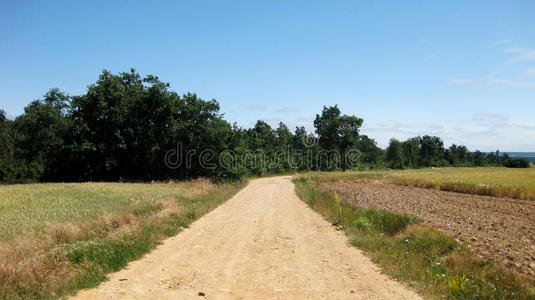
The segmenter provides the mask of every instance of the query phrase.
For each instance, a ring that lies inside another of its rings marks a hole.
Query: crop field
[[[115,215],[142,214],[145,209],[147,213],[169,203],[165,200],[185,198],[210,190],[213,186],[210,182],[201,180],[184,183],[156,184],[108,183],[61,183],[17,185],[0,186],[0,240],[6,240],[18,233],[25,232],[40,233],[53,224],[68,222],[84,223],[105,215],[111,216]]]
[[[0,186],[0,270],[0,298],[46,298],[67,295],[78,289],[93,286],[105,279],[105,274],[123,268],[128,261],[138,258],[156,246],[163,238],[174,235],[187,225],[229,198],[243,186],[242,182],[230,184],[214,184],[207,180],[196,180],[181,182],[157,183],[70,183],[11,185]]]
[[[311,177],[320,176],[323,181],[328,180],[333,180],[357,178],[380,178],[396,184],[438,189],[446,191],[451,191],[472,194],[507,197],[511,198],[535,200],[535,168],[519,169],[514,169],[499,167],[481,167],[479,168],[435,168],[386,171],[354,172],[340,172],[312,174]]]
[[[533,198],[535,187],[535,169],[475,168],[447,168],[395,171],[355,172],[313,172],[301,174],[295,180],[297,194],[313,208],[344,230],[354,245],[363,250],[391,276],[413,287],[426,297],[435,298],[447,296],[451,298],[525,298],[530,299],[535,296],[535,202]]]

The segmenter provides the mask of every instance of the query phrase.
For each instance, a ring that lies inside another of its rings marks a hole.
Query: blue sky
[[[41,97],[49,88],[56,87],[72,95],[82,94],[104,68],[117,73],[134,67],[142,74],[155,74],[180,93],[191,91],[206,99],[218,99],[227,120],[248,128],[258,119],[263,119],[274,125],[282,120],[290,126],[303,125],[312,130],[313,115],[320,112],[323,105],[339,105],[344,113],[357,115],[365,120],[362,132],[376,139],[383,148],[392,136],[402,139],[420,134],[440,135],[448,143],[462,143],[474,150],[535,151],[535,1],[193,1],[0,1],[0,107],[12,116],[19,115],[30,101]]]

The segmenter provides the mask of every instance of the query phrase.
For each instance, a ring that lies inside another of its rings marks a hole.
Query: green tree
[[[473,157],[474,163],[474,165],[479,166],[487,165],[486,164],[486,155],[482,152],[478,150],[477,149],[474,153],[474,159]]]
[[[515,158],[517,159],[513,159],[506,164],[505,166],[509,168],[530,168],[531,164],[529,160],[525,158]]]
[[[421,162],[423,166],[437,166],[439,162],[444,156],[445,150],[443,141],[439,137],[426,135],[421,138],[420,143],[420,154]]]
[[[402,143],[398,140],[394,138],[390,140],[389,145],[386,150],[386,156],[387,160],[390,164],[391,167],[395,169],[400,169],[404,167],[403,154],[403,148]]]
[[[375,140],[370,138],[366,135],[361,135],[358,142],[357,147],[361,154],[360,161],[367,164],[377,164],[378,160],[381,155],[382,151],[377,145]]]
[[[320,146],[318,145],[317,138],[311,133],[307,133],[305,127],[301,126],[302,127],[297,127],[293,136],[292,147],[292,163],[293,167],[300,171],[309,170],[318,170],[318,164],[316,160],[317,154],[320,150]]]
[[[205,151],[213,151],[216,155],[227,147],[227,144],[231,142],[233,137],[230,124],[222,119],[222,115],[219,113],[220,107],[218,102],[214,99],[206,101],[200,98],[195,94],[187,93],[180,98],[176,119],[177,123],[175,144],[179,142],[184,144],[184,148],[196,153],[192,158],[192,166],[188,169],[183,168],[178,170],[178,177],[187,177],[208,176],[214,172],[214,170],[200,165],[200,159],[199,155]],[[217,155],[210,161],[215,162]]]
[[[404,161],[406,165],[410,168],[415,168],[419,167],[420,161],[420,137],[415,137],[407,140],[403,142],[402,146]]]
[[[463,165],[467,164],[468,160],[468,159],[467,155],[469,151],[468,150],[465,146],[461,145],[457,146],[456,144],[452,144],[446,151],[445,154],[446,158],[451,165],[460,166],[458,165]]]
[[[12,121],[8,120],[4,111],[0,109],[0,182],[5,181],[9,181],[14,174],[12,169],[13,165],[14,155],[14,147],[15,147],[12,134]]]
[[[355,116],[342,115],[336,104],[335,106],[328,107],[324,106],[321,115],[316,115],[314,123],[320,146],[324,149],[329,151],[329,160],[333,161],[336,160],[335,153],[334,151],[338,151],[339,159],[341,159],[341,165],[343,170],[345,171],[347,167],[347,163],[345,157],[348,152],[352,147],[356,146],[359,139],[359,130],[364,120]]]
[[[279,122],[279,126],[275,131],[277,142],[276,158],[274,159],[276,163],[277,172],[281,172],[288,171],[292,169],[290,162],[291,157],[292,143],[293,137],[291,132],[287,126],[283,122]]]
[[[81,172],[80,177],[91,180],[143,179],[183,178],[221,174],[221,170],[215,170],[212,166],[218,159],[218,154],[234,139],[233,130],[230,125],[222,119],[217,101],[213,99],[206,101],[190,93],[181,96],[169,89],[169,84],[162,82],[156,76],[150,75],[143,78],[133,70],[116,75],[104,70],[96,83],[88,87],[87,94],[73,98],[73,119],[76,126],[74,148],[79,159],[77,169]],[[167,152],[178,147],[182,148],[179,154],[184,161],[172,169],[167,166],[164,159]]]
[[[75,133],[77,142],[75,151],[80,159],[79,164],[80,176],[90,180],[115,180],[124,177],[130,177],[129,171],[136,166],[136,160],[132,158],[129,147],[136,138],[137,134],[143,133],[138,126],[142,126],[144,122],[140,121],[135,128],[130,125],[136,121],[131,109],[135,107],[137,99],[142,97],[144,88],[142,80],[135,70],[131,68],[131,72],[114,75],[104,69],[96,83],[89,86],[86,94],[78,97],[73,97],[73,119],[76,126]]]
[[[60,179],[62,171],[68,161],[64,156],[70,142],[70,135],[72,123],[68,115],[70,98],[66,95],[57,89],[51,89],[42,100],[35,100],[25,107],[24,114],[16,118],[13,125],[16,131],[16,142],[15,156],[23,161],[27,168],[25,177],[32,179],[49,180],[55,180]]]

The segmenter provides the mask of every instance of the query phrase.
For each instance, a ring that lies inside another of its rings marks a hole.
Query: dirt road
[[[130,264],[126,269],[110,275],[110,279],[95,289],[81,291],[76,298],[85,299],[117,298],[132,299],[200,299],[384,299],[417,299],[416,294],[380,273],[377,267],[356,248],[349,246],[343,233],[335,230],[328,222],[309,208],[296,195],[290,177],[273,177],[255,180],[227,202],[203,217],[175,237],[168,239],[155,250],[141,259]]]

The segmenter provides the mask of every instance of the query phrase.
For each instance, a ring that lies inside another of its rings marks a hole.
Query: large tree
[[[361,135],[359,139],[357,147],[360,152],[360,156],[359,160],[364,163],[371,164],[376,164],[383,151],[383,150],[378,147],[375,140],[370,138],[366,135]]]
[[[419,166],[420,162],[420,137],[415,137],[407,140],[402,143],[402,147],[404,160],[405,165],[410,168],[416,168]]]
[[[389,161],[391,167],[396,169],[400,169],[403,168],[404,164],[403,155],[403,150],[402,143],[398,140],[394,138],[390,140],[389,145],[386,151],[387,161]]]
[[[420,152],[421,162],[423,166],[437,166],[440,160],[444,158],[445,153],[444,144],[440,137],[434,136],[430,136],[426,135],[421,138],[420,143]]]
[[[14,151],[15,147],[12,134],[12,121],[8,120],[4,111],[0,109],[0,182],[6,181],[10,180],[13,174],[12,165],[13,167]]]
[[[339,151],[339,157],[341,161],[341,168],[345,171],[347,167],[346,154],[347,156],[349,150],[356,145],[359,139],[359,130],[363,123],[363,119],[354,116],[342,115],[337,105],[329,107],[324,106],[321,115],[317,115],[314,121],[314,125],[319,138],[319,143],[323,149]],[[329,159],[336,159],[333,155],[329,154]]]
[[[57,89],[52,89],[40,100],[35,100],[25,107],[24,114],[16,118],[14,122],[14,126],[16,131],[16,156],[24,161],[27,167],[28,174],[26,176],[33,179],[40,179],[55,180],[60,179],[63,170],[69,162],[65,156],[71,143],[70,137],[72,126],[72,122],[69,115],[70,98],[66,95]]]
[[[217,159],[217,153],[226,148],[233,135],[231,125],[222,119],[217,101],[213,100],[206,101],[190,93],[181,96],[169,89],[169,84],[160,81],[156,76],[150,75],[143,78],[133,70],[116,75],[104,70],[97,82],[89,87],[86,94],[73,99],[73,116],[76,126],[75,134],[80,176],[87,179],[98,180],[137,179],[180,178],[212,175],[215,171],[211,166]],[[170,168],[165,161],[166,153],[178,148],[177,155],[181,156],[180,164]]]
[[[456,144],[452,144],[446,151],[445,154],[446,158],[451,165],[462,165],[467,163],[467,160],[469,151],[468,151],[467,147],[462,145],[458,146]]]

